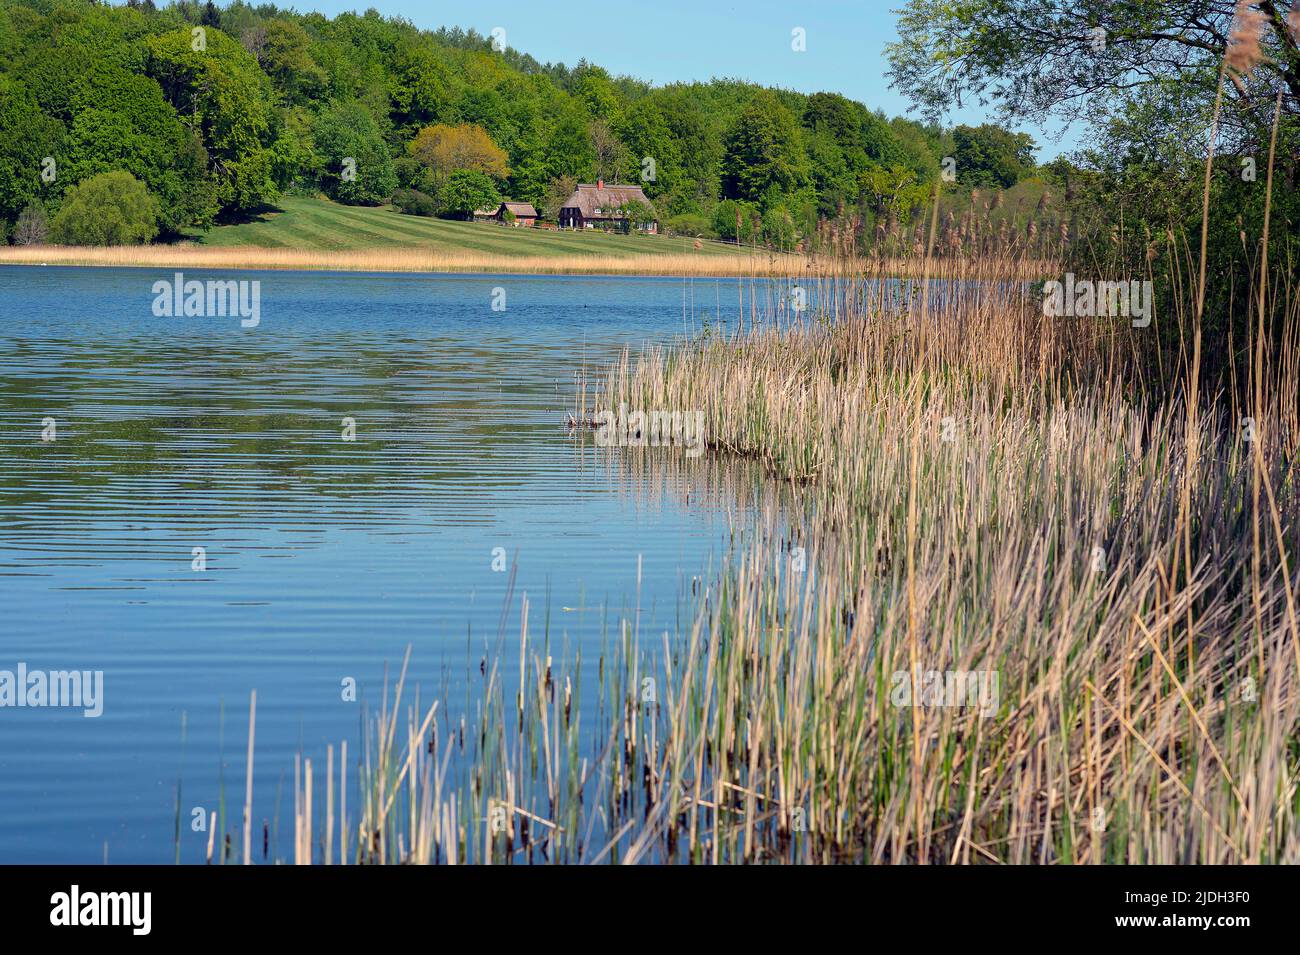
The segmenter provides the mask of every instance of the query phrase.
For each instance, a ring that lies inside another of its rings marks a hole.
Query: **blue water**
[[[649,491],[564,427],[577,369],[602,364],[623,349],[697,333],[704,323],[734,323],[746,293],[734,280],[186,271],[186,277],[261,281],[260,325],[246,329],[234,317],[154,317],[152,284],[173,274],[156,270],[0,267],[0,670],[103,670],[104,715],[90,720],[74,709],[0,707],[0,862],[170,862],[175,854],[176,783],[181,782],[182,860],[202,861],[207,836],[189,829],[192,808],[216,809],[223,792],[233,819],[242,800],[249,691],[258,694],[255,816],[281,820],[292,803],[293,754],[359,738],[360,704],[342,700],[341,681],[355,678],[362,700],[377,704],[386,671],[412,646],[412,677],[424,696],[464,701],[468,677],[488,658],[508,676],[517,663],[521,597],[528,594],[531,639],[549,637],[557,660],[581,649],[590,660],[621,617],[637,617],[642,635],[677,629],[682,593],[720,551],[729,526],[726,503]],[[494,548],[503,548],[516,577],[493,570]],[[206,570],[192,569],[194,547],[206,548]],[[342,440],[344,417],[355,420],[355,441]],[[55,421],[54,441],[41,440],[46,418]],[[494,656],[504,612],[505,651]]]

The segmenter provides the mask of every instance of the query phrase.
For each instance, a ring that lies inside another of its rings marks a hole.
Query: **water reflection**
[[[412,680],[453,700],[466,700],[472,674],[504,630],[518,630],[519,599],[507,600],[509,575],[491,568],[497,547],[518,563],[513,595],[529,594],[532,629],[553,642],[558,656],[601,645],[611,621],[638,601],[643,632],[673,630],[692,579],[725,551],[744,494],[692,485],[713,463],[637,476],[563,428],[575,367],[609,360],[622,348],[698,332],[704,323],[735,324],[750,304],[745,287],[710,280],[247,274],[262,281],[262,324],[246,331],[223,319],[156,319],[150,313],[152,270],[0,269],[0,355],[0,580],[6,615],[0,630],[0,665],[105,670],[105,713],[98,721],[54,709],[0,709],[0,861],[170,861],[178,799],[186,821],[193,806],[215,808],[242,784],[243,711],[250,688],[259,689],[257,804],[272,821],[296,749],[356,736],[360,705],[341,700],[340,681],[356,678],[364,702],[379,694],[385,667],[413,646]],[[491,312],[491,290],[504,285],[510,297],[506,313]],[[203,838],[182,838],[182,858],[201,859]],[[40,440],[45,418],[56,420],[57,440]],[[343,441],[344,418],[355,420],[356,441]]]

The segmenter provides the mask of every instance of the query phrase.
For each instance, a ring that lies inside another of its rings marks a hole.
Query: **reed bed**
[[[683,348],[653,350],[610,369],[597,408],[702,409],[714,451],[757,459],[773,476],[803,488],[806,510],[784,540],[758,535],[739,564],[723,573],[713,611],[702,617],[701,645],[727,644],[726,708],[695,716],[720,759],[706,776],[746,794],[744,837],[724,858],[956,862],[1289,863],[1300,857],[1296,828],[1297,530],[1297,302],[1285,300],[1279,360],[1253,367],[1254,405],[1199,399],[1191,387],[1162,396],[1134,384],[1139,330],[1105,319],[1044,319],[1037,299],[1013,283],[988,282],[968,296],[891,298],[884,283],[847,283],[827,300],[859,302],[832,322],[800,317]],[[890,698],[899,677],[917,671],[997,674],[997,713]],[[783,846],[784,816],[804,807],[810,835],[799,850]],[[806,577],[792,575],[787,551],[798,540],[810,551]],[[779,806],[777,832],[764,835],[755,813],[762,806]],[[951,289],[961,280],[940,264],[933,288]]]
[[[741,250],[734,254],[649,253],[633,255],[500,255],[469,251],[448,253],[416,248],[390,248],[329,251],[249,247],[227,248],[181,244],[169,245],[94,247],[71,247],[57,246],[0,248],[0,264],[102,266],[156,268],[364,271],[371,272],[461,272],[705,276],[759,276],[799,274],[809,269],[809,260],[800,255]]]
[[[437,273],[477,272],[502,273],[762,278],[834,275],[839,269],[834,256],[774,252],[764,249],[738,247],[736,254],[649,253],[625,255],[504,255],[467,251],[455,253],[436,252],[416,247],[339,250],[335,251],[252,247],[211,247],[182,243],[173,245],[93,247],[51,246],[0,246],[0,265],[60,265],[186,269],[217,269],[300,270]],[[894,276],[919,277],[923,269],[914,257],[892,257],[879,260],[878,267]],[[1051,271],[1045,260],[1017,259],[1022,274],[1008,278],[1039,279]],[[959,259],[956,268],[976,268]]]

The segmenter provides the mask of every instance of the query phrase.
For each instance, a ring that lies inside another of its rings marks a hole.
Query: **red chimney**
[[[603,190],[604,186],[603,180],[598,180],[597,185],[597,189],[599,190]]]

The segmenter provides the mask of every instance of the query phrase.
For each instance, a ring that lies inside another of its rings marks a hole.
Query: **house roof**
[[[602,184],[579,184],[575,191],[565,203],[563,208],[578,208],[585,218],[613,218],[612,210],[629,201],[639,201],[653,210],[653,206],[640,185]]]
[[[517,217],[537,217],[538,213],[531,203],[506,200],[503,203],[507,210]]]
[[[495,205],[493,207],[474,210],[473,215],[487,217],[495,216],[499,210],[499,206]]]

